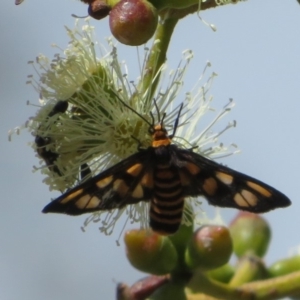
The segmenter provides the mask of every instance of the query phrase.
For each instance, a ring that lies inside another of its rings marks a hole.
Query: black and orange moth
[[[122,208],[127,205],[145,201],[150,202],[150,210],[149,214],[150,226],[154,231],[164,235],[170,235],[177,231],[181,223],[185,197],[191,197],[204,196],[210,204],[222,207],[229,207],[256,213],[263,213],[276,208],[289,206],[291,202],[284,194],[272,187],[258,180],[217,163],[196,153],[191,149],[183,149],[172,143],[172,139],[175,134],[182,105],[175,123],[172,134],[168,135],[163,123],[164,117],[155,125],[152,113],[152,124],[142,117],[149,125],[149,133],[152,137],[152,145],[146,149],[141,149],[137,152],[99,174],[69,190],[43,208],[43,213],[62,213],[70,215],[78,215],[91,212]]]

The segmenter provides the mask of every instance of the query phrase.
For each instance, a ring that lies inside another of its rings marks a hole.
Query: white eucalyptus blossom
[[[74,30],[66,29],[71,40],[63,56],[57,54],[52,62],[43,56],[39,56],[33,65],[39,78],[30,81],[40,96],[40,108],[35,117],[30,118],[27,126],[34,136],[47,141],[43,150],[50,155],[54,155],[55,173],[43,155],[35,142],[32,147],[37,150],[41,160],[42,167],[37,167],[46,175],[45,182],[52,189],[63,191],[81,182],[80,174],[83,166],[88,166],[92,176],[111,166],[132,154],[137,152],[139,147],[146,148],[152,145],[148,129],[149,125],[143,118],[152,123],[152,115],[157,123],[165,113],[164,125],[171,135],[176,119],[180,118],[173,142],[181,147],[189,149],[209,158],[214,158],[230,155],[237,151],[218,143],[220,135],[236,124],[231,122],[218,132],[213,132],[213,125],[229,112],[234,105],[231,100],[220,112],[215,113],[211,105],[213,99],[208,93],[216,74],[214,73],[201,85],[211,63],[207,63],[203,74],[193,90],[185,95],[181,116],[178,115],[180,104],[178,98],[182,88],[184,75],[193,56],[192,51],[185,51],[183,59],[176,70],[166,73],[167,68],[164,64],[159,72],[160,83],[153,99],[149,99],[149,93],[140,94],[136,88],[138,85],[128,81],[127,66],[119,62],[116,47],[109,41],[110,50],[103,54],[93,36],[93,28],[88,23],[80,29],[78,23]],[[100,230],[107,234],[111,234],[117,221],[123,213],[127,214],[127,219],[131,222],[139,222],[142,228],[148,227],[149,208],[147,203],[141,202],[134,205],[129,205],[119,210],[101,211],[91,214],[86,220],[82,229],[91,222],[101,222]],[[210,123],[199,133],[198,123],[208,112],[214,114]],[[53,110],[60,101],[67,101],[68,105],[67,110],[53,114]],[[192,210],[187,210],[184,220],[190,222],[189,214],[195,215]],[[100,51],[99,59],[96,51]],[[193,199],[193,203],[200,203]]]

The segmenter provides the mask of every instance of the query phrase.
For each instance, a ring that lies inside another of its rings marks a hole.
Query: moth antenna
[[[166,116],[166,112],[165,114],[164,112],[161,120],[160,123],[163,128],[163,123]]]
[[[160,113],[157,103],[155,99],[153,99],[154,103],[157,113],[158,119],[158,123],[161,123]]]
[[[153,114],[150,110],[150,115],[152,120],[152,124],[151,127],[154,128],[155,123],[155,119]]]
[[[183,102],[180,106],[177,117],[176,118],[174,125],[173,133],[169,136],[169,138],[173,138],[175,135],[178,125],[181,113],[183,106]]]
[[[138,116],[143,120],[151,127],[153,127],[153,123],[151,123],[144,117],[131,107],[126,103],[114,92],[114,94],[122,104]]]

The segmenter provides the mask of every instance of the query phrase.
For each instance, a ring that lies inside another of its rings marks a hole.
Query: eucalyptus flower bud
[[[133,46],[137,46],[141,45],[145,43],[153,36],[157,26],[158,21],[158,17],[157,12],[155,8],[152,4],[145,0],[122,0],[114,6],[110,12],[109,19],[109,23],[111,31],[115,38],[120,42],[127,45]]]
[[[158,275],[166,274],[170,272],[176,267],[177,261],[177,253],[172,243],[168,238],[155,233],[148,230],[131,230],[126,232],[124,238],[126,246],[126,254],[128,259],[132,265],[139,270],[142,271],[153,274]]]
[[[199,228],[194,234],[187,247],[185,255],[185,260],[187,265],[192,269],[199,268],[203,270],[208,270],[220,267],[221,266],[228,262],[232,252],[232,242],[229,231],[226,227],[217,225],[206,225]]]
[[[268,223],[264,218],[259,215],[251,213],[245,212],[240,212],[231,223],[229,228],[233,241],[234,252],[239,258],[247,253],[251,253],[260,257],[264,256],[268,248],[271,236],[271,230]]]
[[[289,274],[296,271],[300,271],[300,255],[296,255],[296,256],[291,257],[280,260],[272,264],[268,269],[270,277],[275,277]]]

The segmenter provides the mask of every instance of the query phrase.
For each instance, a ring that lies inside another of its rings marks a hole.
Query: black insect
[[[59,154],[55,152],[48,149],[46,147],[52,143],[52,138],[49,136],[44,136],[36,135],[35,138],[36,149],[39,156],[44,160],[50,171],[54,172],[61,176],[62,175],[59,169],[55,163],[56,162],[58,157],[59,157]],[[65,113],[67,110],[68,106],[68,102],[66,101],[58,101],[54,106],[46,118],[50,118],[55,115],[59,113]]]

